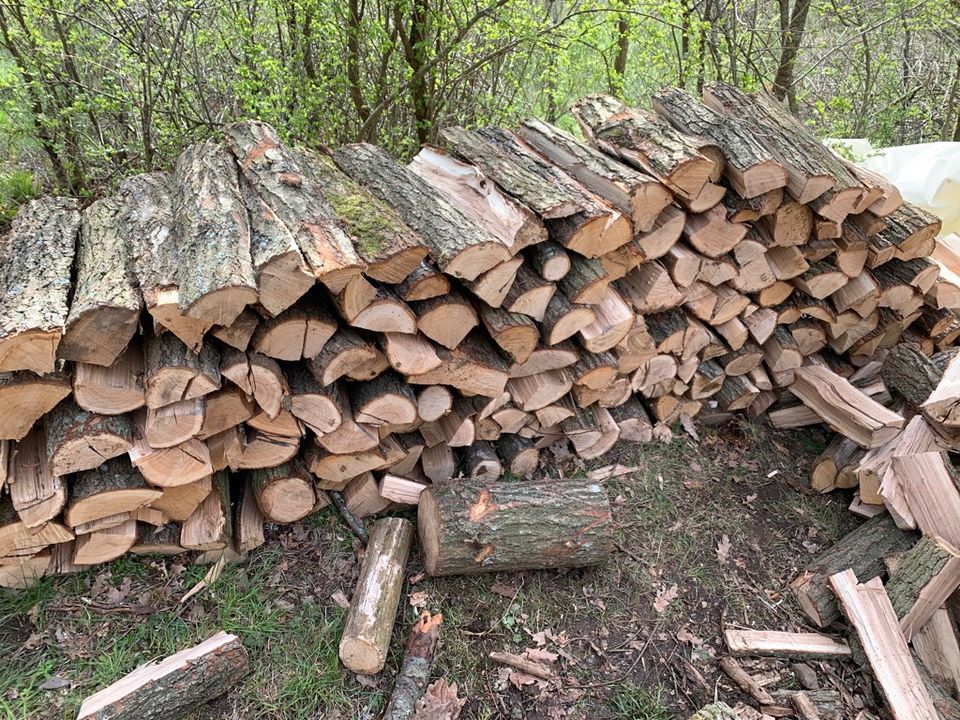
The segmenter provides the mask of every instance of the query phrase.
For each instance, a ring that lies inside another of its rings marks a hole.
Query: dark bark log
[[[119,215],[121,205],[119,198],[108,198],[94,203],[83,212],[76,262],[77,281],[63,337],[57,351],[59,358],[103,366],[110,366],[125,348],[137,330],[142,301],[132,270],[129,244],[121,231]]]
[[[220,632],[198,645],[170,656],[159,663],[148,664],[86,699],[81,706],[77,720],[165,720],[186,715],[193,709],[222,694],[249,673],[248,654],[239,639],[224,632]]]
[[[829,586],[829,576],[851,568],[858,577],[874,577],[886,574],[883,557],[912,547],[918,538],[915,533],[905,532],[897,528],[892,518],[885,515],[868,521],[836,543],[822,554],[790,583],[791,590],[806,614],[818,627],[825,627],[840,617],[841,613]]]
[[[46,452],[53,475],[64,475],[94,468],[109,459],[125,453],[131,447],[133,440],[133,426],[125,415],[100,415],[83,410],[70,400],[61,403],[45,417]]]
[[[455,482],[435,484],[422,493],[418,514],[418,528],[427,571],[431,576],[545,568],[574,567],[598,564],[606,560],[612,548],[612,523],[608,499],[602,485],[576,480],[556,480],[513,483],[492,483],[488,481],[462,480]],[[549,523],[542,521],[547,515],[551,518]]]
[[[339,293],[351,279],[361,273],[365,266],[358,256],[351,238],[343,229],[314,181],[300,166],[294,153],[281,144],[273,128],[261,122],[249,121],[228,126],[225,131],[226,141],[240,166],[240,173],[291,232],[302,254],[316,277],[333,293]]]
[[[408,720],[413,717],[417,711],[419,701],[427,687],[439,637],[439,631],[442,620],[442,614],[431,615],[428,611],[424,611],[410,630],[401,667],[396,680],[394,689],[381,720]]]
[[[335,154],[336,161],[350,176],[382,200],[393,206],[410,226],[420,234],[442,271],[455,277],[472,280],[510,257],[509,250],[505,244],[472,222],[450,204],[430,185],[374,145],[357,144],[339,148]]]
[[[881,373],[883,380],[887,387],[895,391],[917,409],[926,401],[938,384],[944,371],[918,350],[908,345],[903,344],[891,348],[884,359]]]
[[[57,349],[62,337],[68,316],[68,302],[76,239],[81,219],[77,202],[67,198],[50,197],[31,201],[21,208],[10,229],[0,240],[0,371],[32,370],[38,374],[52,373],[55,368]]]

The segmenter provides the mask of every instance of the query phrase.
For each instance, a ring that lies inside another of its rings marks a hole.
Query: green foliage
[[[20,206],[36,195],[38,191],[34,184],[33,175],[27,171],[15,170],[8,173],[0,174],[0,227],[9,222],[16,214]]]
[[[626,682],[617,686],[608,700],[608,705],[614,716],[623,720],[669,720],[672,716],[670,710],[661,700],[661,691],[653,692],[637,685],[632,682]]]

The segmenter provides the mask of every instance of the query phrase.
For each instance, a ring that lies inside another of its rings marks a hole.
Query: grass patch
[[[661,701],[662,693],[659,689],[655,691],[648,690],[630,682],[621,684],[615,686],[606,703],[610,711],[618,718],[622,720],[669,720],[673,716],[669,708]]]

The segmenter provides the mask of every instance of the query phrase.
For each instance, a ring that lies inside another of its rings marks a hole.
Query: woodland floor
[[[804,622],[785,587],[812,555],[849,531],[858,522],[848,511],[850,490],[817,497],[806,491],[809,466],[827,438],[817,429],[782,433],[737,420],[720,429],[702,428],[699,443],[682,434],[668,445],[626,446],[584,467],[565,466],[567,476],[616,462],[637,467],[634,473],[607,481],[618,527],[618,552],[604,568],[559,572],[534,572],[432,580],[423,576],[416,549],[408,569],[408,583],[386,671],[369,679],[341,670],[336,650],[345,613],[341,605],[352,591],[357,571],[352,535],[330,509],[298,525],[271,529],[267,545],[251,554],[245,566],[228,567],[215,583],[182,605],[177,602],[207,571],[181,559],[125,559],[81,574],[45,580],[32,590],[0,593],[0,718],[72,718],[82,698],[145,662],[194,644],[221,628],[239,635],[251,652],[252,675],[196,715],[196,719],[377,719],[391,688],[406,633],[421,607],[444,615],[435,674],[456,683],[467,701],[462,718],[684,718],[715,696],[732,704],[742,697],[717,670],[715,658],[723,654],[720,619],[760,629],[800,629]],[[485,659],[491,650],[521,652],[530,647],[557,654],[558,683],[530,683]],[[835,663],[817,667],[829,688],[852,681],[853,667]],[[772,663],[784,676],[777,687],[791,687],[789,665]]]

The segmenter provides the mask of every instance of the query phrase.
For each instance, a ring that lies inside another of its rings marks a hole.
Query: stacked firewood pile
[[[548,506],[555,522],[539,536],[471,544],[468,523],[495,511],[462,488],[485,488],[504,473],[528,477],[546,446],[567,442],[581,458],[597,458],[619,441],[642,442],[670,435],[669,425],[708,413],[714,420],[741,409],[779,422],[851,424],[859,447],[874,448],[900,434],[904,418],[880,404],[889,399],[874,359],[901,341],[928,355],[960,336],[960,292],[931,259],[939,222],[906,202],[888,182],[839,160],[771,98],[719,84],[707,87],[703,103],[676,89],[654,96],[655,113],[632,109],[609,97],[586,97],[572,108],[587,141],[533,119],[516,130],[447,128],[438,148],[425,148],[405,167],[373,145],[349,145],[327,155],[284,146],[269,125],[246,121],[226,128],[224,140],[190,146],[171,171],[127,178],[117,193],[85,207],[62,197],[27,204],[0,242],[0,433],[0,584],[22,586],[45,573],[65,572],[124,554],[200,550],[200,560],[242,554],[263,542],[263,522],[292,523],[332,501],[358,519],[418,503],[427,568],[437,574],[523,566],[540,549],[539,566],[588,564],[609,550],[590,535],[610,511],[590,484],[537,483],[521,486],[532,514]],[[819,412],[817,395],[842,405],[837,417]]]

